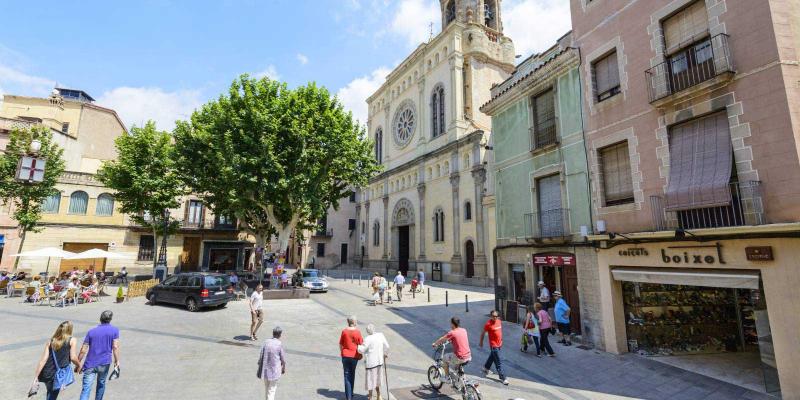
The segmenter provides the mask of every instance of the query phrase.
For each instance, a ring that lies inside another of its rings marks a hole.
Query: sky
[[[223,93],[237,76],[242,73],[282,80],[292,87],[314,81],[337,94],[342,102],[362,123],[366,122],[366,100],[385,80],[386,75],[415,48],[430,37],[431,23],[435,34],[440,31],[439,0],[151,0],[116,2],[87,0],[79,2],[44,0],[36,2],[0,0],[0,9],[5,14],[0,42],[0,94],[47,96],[55,85],[84,90],[96,99],[96,103],[116,110],[126,125],[140,125],[152,118],[160,129],[171,130],[178,119],[187,119],[195,108]],[[517,54],[524,57],[546,49],[570,29],[569,0],[504,0],[502,4],[505,32],[514,42]]]

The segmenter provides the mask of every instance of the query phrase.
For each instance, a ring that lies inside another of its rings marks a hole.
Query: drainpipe
[[[589,161],[589,152],[588,143],[586,135],[586,130],[583,105],[584,100],[583,95],[584,82],[581,67],[583,65],[583,61],[581,51],[579,47],[569,47],[574,49],[578,52],[579,62],[579,74],[578,72],[580,98],[581,102],[580,106],[581,128],[582,132],[583,144],[585,152],[585,156],[587,180],[587,185],[589,204],[588,204],[590,220],[590,232],[594,232],[594,225],[593,206],[591,200],[592,196],[591,179],[591,173]]]

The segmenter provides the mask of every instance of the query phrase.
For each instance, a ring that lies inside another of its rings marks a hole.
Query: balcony
[[[720,34],[694,44],[678,53],[669,56],[667,60],[645,71],[650,102],[651,104],[667,97],[723,75],[732,75],[735,70],[728,43],[728,35]]]
[[[228,221],[215,219],[209,219],[193,220],[189,219],[180,221],[180,229],[191,230],[236,230],[236,223],[232,221]]]
[[[679,229],[693,229],[714,228],[755,225],[762,225],[766,223],[763,207],[760,181],[748,181],[744,182],[736,182],[729,185],[731,193],[731,205],[701,208],[679,211],[667,211],[665,205],[665,196],[650,196],[653,227],[655,231],[663,231]]]
[[[328,238],[333,237],[333,230],[332,228],[328,229],[323,229],[325,228],[314,231],[313,236],[315,237],[319,237]]]
[[[570,236],[570,232],[568,220],[568,209],[555,209],[532,213],[524,214],[525,220],[525,229],[526,237],[536,239],[549,239],[564,238]]]

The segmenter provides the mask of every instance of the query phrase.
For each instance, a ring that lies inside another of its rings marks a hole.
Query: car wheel
[[[227,305],[227,303],[223,303],[217,306],[219,307],[217,308],[221,309],[225,308]]]
[[[157,304],[156,294],[154,293],[152,293],[149,298],[149,305],[153,306]]]
[[[199,308],[197,302],[194,298],[188,298],[186,301],[186,306],[188,311],[192,312],[196,312]]]

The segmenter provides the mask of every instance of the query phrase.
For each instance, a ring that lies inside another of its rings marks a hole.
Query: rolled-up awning
[[[730,179],[733,163],[732,147],[727,116],[724,112],[681,124],[671,128],[669,137],[670,167],[669,179],[666,194],[666,211],[676,211],[729,205],[731,201]]]
[[[760,277],[758,273],[744,272],[700,272],[666,271],[655,269],[643,269],[619,268],[612,270],[612,274],[615,280],[646,283],[665,284],[693,286],[748,289],[758,289]]]

